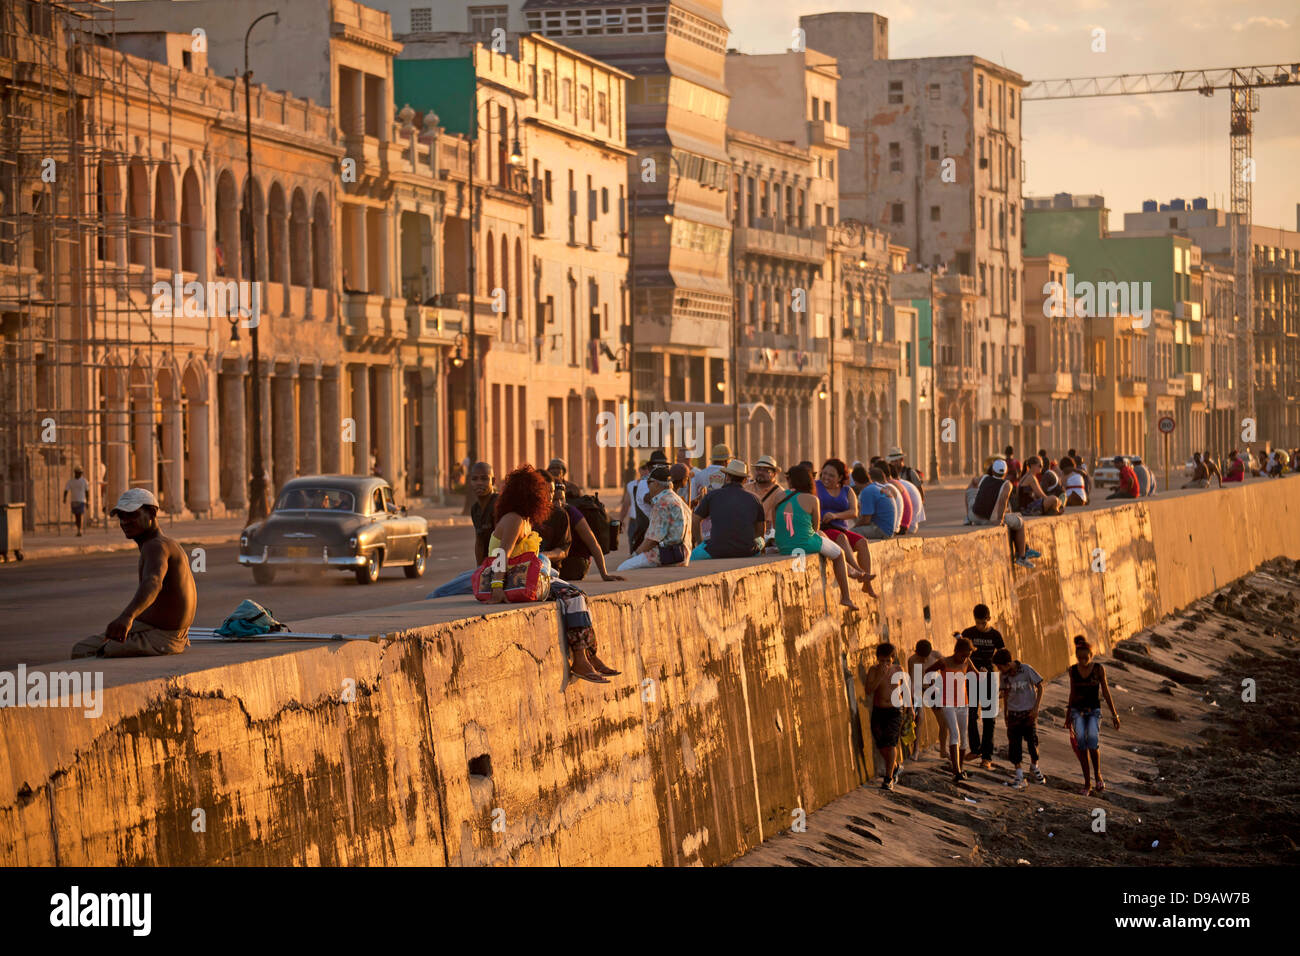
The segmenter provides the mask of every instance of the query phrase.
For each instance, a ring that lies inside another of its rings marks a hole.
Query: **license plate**
[[[291,546],[286,548],[287,556],[291,558],[302,558],[308,556],[309,550],[307,546]]]

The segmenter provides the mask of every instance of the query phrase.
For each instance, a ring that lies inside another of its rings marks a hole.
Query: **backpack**
[[[229,637],[252,637],[273,632],[287,630],[286,626],[276,620],[269,611],[256,602],[245,599],[223,622],[214,632],[218,635]]]
[[[585,494],[577,497],[569,503],[580,511],[591,529],[596,540],[605,554],[611,553],[612,549],[610,541],[610,521],[605,507],[598,497],[592,494]]]

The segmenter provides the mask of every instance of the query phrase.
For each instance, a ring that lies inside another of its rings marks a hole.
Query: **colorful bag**
[[[551,578],[545,571],[538,553],[534,551],[526,551],[508,560],[504,576],[505,600],[510,603],[531,603],[549,599]],[[491,596],[491,586],[481,584],[484,571],[491,571],[494,559],[489,556],[472,575],[472,590],[477,600],[487,604]]]

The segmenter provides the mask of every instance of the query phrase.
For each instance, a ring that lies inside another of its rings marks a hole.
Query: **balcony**
[[[451,345],[462,331],[463,313],[456,310],[408,304],[405,310],[407,325],[407,340],[414,343],[440,345]]]
[[[468,332],[470,300],[468,294],[461,292],[445,292],[432,296],[424,308],[436,310],[443,328],[451,331],[452,336],[461,331]],[[485,336],[496,337],[500,334],[502,314],[493,311],[491,307],[492,299],[479,296],[475,302],[475,334],[480,337]]]
[[[747,373],[758,373],[792,375],[820,378],[827,372],[827,344],[825,340],[810,341],[800,345],[798,336],[769,333],[760,333],[745,338],[749,346],[739,351]],[[769,345],[753,345],[756,341],[773,343]]]
[[[785,221],[768,218],[754,218],[752,226],[739,226],[734,229],[734,238],[738,254],[762,255],[814,264],[824,263],[826,254],[827,228],[823,226],[806,228],[788,225]]]
[[[963,389],[975,389],[978,385],[979,374],[973,367],[965,366],[943,366],[935,370],[939,388],[944,391],[951,391]]]
[[[1202,308],[1200,303],[1195,302],[1175,301],[1174,317],[1177,319],[1182,319],[1192,322],[1200,322],[1202,318]]]
[[[852,360],[853,365],[864,368],[871,368],[889,370],[895,370],[899,367],[900,359],[900,345],[896,342],[874,342],[853,340],[852,345]]]
[[[405,305],[401,300],[363,293],[349,293],[342,297],[343,322],[345,335],[366,339],[393,339],[404,337],[406,332],[403,310]]]
[[[1094,384],[1093,374],[1084,372],[1078,372],[1073,374],[1074,384],[1074,390],[1087,391],[1092,389]]]
[[[1118,390],[1120,395],[1131,397],[1145,397],[1148,393],[1148,383],[1144,380],[1135,378],[1130,376],[1122,377],[1118,380]]]
[[[1186,381],[1182,375],[1165,379],[1161,378],[1153,380],[1150,389],[1151,394],[1159,396],[1182,397],[1186,396]]]
[[[1041,393],[1049,393],[1055,396],[1064,397],[1072,391],[1074,386],[1073,377],[1070,372],[1062,371],[1029,374],[1025,377],[1024,388],[1026,392]]]
[[[848,149],[850,144],[848,128],[826,120],[811,120],[807,122],[810,145],[839,149]]]
[[[1185,394],[1194,398],[1203,398],[1205,381],[1204,376],[1199,372],[1183,372],[1185,388]]]

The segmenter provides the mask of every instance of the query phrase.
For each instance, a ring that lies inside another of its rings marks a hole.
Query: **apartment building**
[[[911,248],[915,264],[973,278],[978,290],[973,374],[960,378],[958,408],[971,410],[972,419],[957,422],[984,453],[1019,438],[1021,419],[1022,314],[1020,93],[1026,83],[1019,74],[974,55],[890,59],[887,19],[873,13],[826,13],[799,18],[809,46],[835,58],[840,68],[839,121],[850,129],[850,146],[841,169],[841,216],[860,219]]]
[[[1096,412],[1093,402],[1091,373],[1087,369],[1088,356],[1084,318],[1065,297],[1070,263],[1063,255],[1025,256],[1024,311],[1024,389],[1023,447],[1026,455],[1045,447],[1058,457],[1069,448],[1082,446]]]
[[[617,444],[600,437],[602,416],[618,418],[627,402],[630,378],[627,273],[630,254],[626,220],[627,162],[625,100],[627,74],[535,34],[509,40],[498,53],[467,33],[411,37],[398,63],[398,99],[468,135],[477,123],[475,196],[480,206],[472,236],[476,254],[476,285],[488,308],[500,289],[499,328],[481,363],[484,436],[478,447],[499,470],[560,456],[568,462],[571,477],[588,488],[617,486],[622,467]],[[471,99],[478,104],[476,118],[465,109]]]
[[[1254,376],[1254,410],[1247,409],[1244,383],[1235,382],[1232,397],[1237,407],[1228,415],[1231,401],[1215,400],[1220,421],[1214,431],[1224,449],[1240,442],[1243,418],[1254,417],[1259,442],[1293,448],[1300,440],[1300,298],[1300,231],[1250,224],[1250,233],[1254,355],[1249,357]],[[1231,237],[1231,213],[1210,206],[1205,198],[1195,198],[1189,203],[1177,198],[1165,203],[1145,200],[1142,211],[1124,214],[1124,230],[1116,235],[1143,237],[1162,235],[1186,237],[1200,247],[1202,265],[1212,267],[1212,295],[1223,294],[1223,282],[1234,276]],[[1230,321],[1235,312],[1231,299],[1212,298],[1213,305],[1219,309],[1215,333],[1215,370],[1219,381],[1235,378],[1241,357],[1224,354],[1233,351],[1232,340],[1245,344],[1240,324],[1232,332]]]
[[[113,18],[90,18],[74,4],[8,4],[0,12],[2,62],[23,65],[30,83],[11,73],[0,77],[6,135],[0,148],[3,212],[0,217],[1,453],[5,500],[27,502],[28,527],[50,527],[62,517],[61,491],[74,466],[82,466],[91,483],[91,515],[96,516],[128,486],[151,488],[169,516],[240,514],[246,507],[253,442],[250,413],[254,388],[263,406],[261,441],[266,471],[283,476],[299,468],[339,470],[343,455],[340,383],[344,374],[337,308],[335,207],[340,149],[332,140],[330,112],[315,102],[258,86],[250,93],[254,175],[246,168],[244,84],[215,73],[188,27],[170,33],[133,7],[128,32]],[[258,325],[262,368],[249,368],[250,324]]]
[[[1107,225],[1107,210],[1102,197],[1059,194],[1053,197],[1026,199],[1025,256],[1058,254],[1068,262],[1064,292],[1066,307],[1084,313],[1085,336],[1095,349],[1100,336],[1112,336],[1117,315],[1141,326],[1134,335],[1107,346],[1121,398],[1142,400],[1136,436],[1131,433],[1127,416],[1115,429],[1104,424],[1074,446],[1088,445],[1095,454],[1115,454],[1103,448],[1108,433],[1130,444],[1124,453],[1136,453],[1153,462],[1163,454],[1164,442],[1155,425],[1165,415],[1176,420],[1170,452],[1180,463],[1207,444],[1203,324],[1199,292],[1193,292],[1192,243],[1187,237],[1110,235]],[[1125,401],[1112,410],[1125,417],[1136,411]],[[1132,348],[1143,350],[1143,354],[1128,355]]]
[[[731,370],[733,300],[730,282],[729,162],[726,146],[728,98],[724,70],[727,31],[720,0],[687,0],[663,3],[526,0],[522,6],[526,29],[555,40],[631,75],[627,83],[627,146],[636,153],[628,165],[633,321],[632,353],[634,405],[638,410],[699,413],[709,429],[709,443],[724,439],[733,420],[735,383]]]

